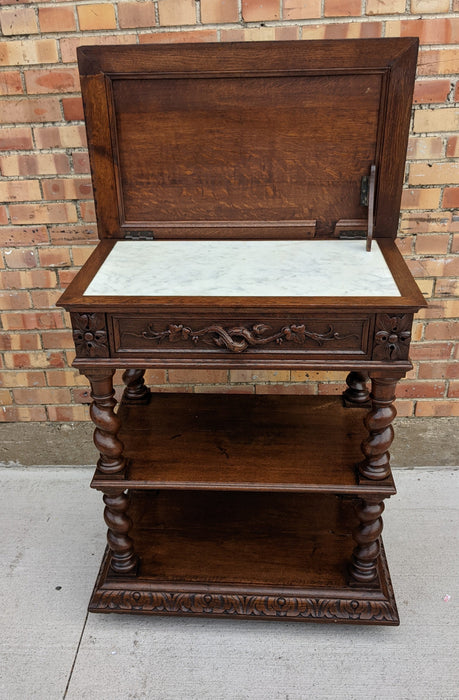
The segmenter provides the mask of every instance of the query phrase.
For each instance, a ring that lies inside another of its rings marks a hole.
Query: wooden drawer
[[[289,357],[310,355],[322,357],[339,355],[363,358],[369,356],[369,334],[372,316],[358,315],[287,317],[223,317],[177,316],[173,317],[158,315],[131,316],[114,314],[110,317],[112,356],[135,355],[156,356],[217,357],[223,355],[238,356],[242,354],[268,357],[279,356]]]

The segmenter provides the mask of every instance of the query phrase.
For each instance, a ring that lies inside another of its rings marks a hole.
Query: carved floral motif
[[[71,315],[73,330],[73,337],[77,356],[82,357],[109,357],[108,341],[105,320],[105,314],[99,313],[84,313],[82,314],[74,313]]]
[[[247,327],[243,326],[228,328],[218,325],[211,325],[202,329],[194,330],[182,324],[169,324],[165,331],[155,331],[151,323],[141,334],[143,338],[155,340],[159,343],[164,340],[171,342],[190,341],[196,345],[201,341],[237,353],[243,352],[250,347],[262,346],[274,342],[280,345],[285,341],[303,345],[308,339],[322,346],[325,341],[343,340],[353,336],[355,334],[343,335],[335,331],[330,324],[325,333],[309,332],[304,324],[286,326],[276,333],[272,333],[272,328],[268,325],[260,323]]]
[[[373,354],[373,359],[378,360],[399,360],[408,358],[409,347],[411,336],[411,316],[406,314],[397,316],[391,316],[387,314],[380,314],[376,316],[375,343]]]

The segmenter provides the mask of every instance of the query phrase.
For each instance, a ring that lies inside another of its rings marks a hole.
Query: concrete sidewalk
[[[87,615],[86,608],[105,544],[101,496],[88,488],[92,469],[66,468],[2,469],[1,546],[2,574],[1,578],[0,695],[1,700],[47,700],[62,699],[120,700],[135,699],[168,700],[300,700],[321,698],[342,699],[455,699],[459,698],[458,631],[458,549],[459,471],[440,469],[397,470],[394,475],[400,493],[386,504],[384,540],[401,619],[401,628],[303,624],[299,623],[105,615]]]

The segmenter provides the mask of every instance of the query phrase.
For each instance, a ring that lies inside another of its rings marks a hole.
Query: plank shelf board
[[[170,613],[187,614],[186,607],[201,606],[210,616],[224,616],[235,611],[242,617],[262,617],[313,618],[318,605],[323,613],[326,607],[330,613],[321,618],[330,621],[363,622],[375,615],[384,615],[386,624],[397,624],[398,617],[383,553],[380,564],[378,580],[370,586],[356,588],[349,585],[348,564],[355,544],[350,533],[358,523],[350,500],[327,494],[286,494],[166,491],[150,492],[133,490],[130,494],[131,500],[129,514],[134,524],[130,534],[139,557],[139,564],[135,577],[120,576],[111,571],[106,558],[103,563],[90,605],[91,611],[102,612],[109,606],[116,612],[162,613],[167,606]]]
[[[123,427],[120,435],[128,462],[125,481],[126,489],[185,489],[328,492],[355,494],[376,492],[390,495],[396,493],[392,477],[378,483],[359,479],[355,465],[363,458],[360,445],[365,436],[363,421],[365,409],[343,409],[341,397],[180,394],[152,394],[147,405],[138,406],[122,403],[118,412]],[[91,485],[96,488],[119,485],[119,479],[112,481],[109,476],[97,472]]]

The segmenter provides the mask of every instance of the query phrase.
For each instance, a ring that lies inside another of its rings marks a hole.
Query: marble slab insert
[[[365,240],[246,241],[212,240],[162,240],[158,241],[118,241],[85,291],[85,296],[146,296],[157,297],[168,296],[311,297],[382,296],[399,297],[400,293],[378,245],[374,243],[371,252],[365,251]]]

